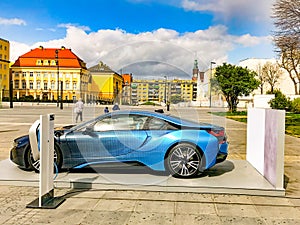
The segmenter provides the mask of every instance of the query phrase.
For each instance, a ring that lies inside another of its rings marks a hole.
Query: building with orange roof
[[[11,67],[11,77],[13,84],[13,96],[17,99],[32,96],[35,100],[52,101],[58,101],[61,96],[64,101],[74,101],[81,98],[86,102],[97,100],[97,96],[92,94],[89,90],[91,86],[91,75],[86,67],[86,63],[73,53],[71,50],[64,47],[58,48],[45,48],[41,46],[20,56]]]
[[[6,97],[7,99],[9,96],[9,60],[10,54],[9,56],[10,50],[10,45],[9,41],[5,40],[0,38],[0,82],[1,96],[0,101],[2,101],[2,99]]]

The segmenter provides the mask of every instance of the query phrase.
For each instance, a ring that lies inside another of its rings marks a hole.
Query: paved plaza
[[[299,153],[300,139],[285,135],[285,182],[286,192],[285,196],[258,196],[250,193],[245,195],[214,193],[193,193],[185,191],[181,192],[164,191],[107,189],[101,190],[94,188],[76,189],[63,187],[55,188],[55,196],[63,196],[66,200],[56,209],[36,209],[26,208],[26,205],[38,197],[38,188],[26,185],[0,184],[0,224],[300,224],[300,158]],[[40,114],[55,113],[55,126],[59,126],[74,123],[74,118],[72,105],[65,105],[62,111],[54,105],[15,105],[13,110],[4,105],[0,111],[0,163],[8,159],[10,149],[14,138],[27,132],[34,121],[38,119]],[[245,160],[246,154],[246,124],[211,115],[208,111],[224,111],[224,109],[216,108],[194,108],[182,106],[178,107],[172,107],[169,113],[190,119],[218,124],[226,127],[230,144],[228,161],[233,160]],[[84,120],[91,119],[98,115],[103,113],[104,105],[86,105],[84,113]],[[130,108],[154,110],[162,107],[156,106],[138,107],[121,106],[121,110]],[[0,175],[8,172],[1,169]]]

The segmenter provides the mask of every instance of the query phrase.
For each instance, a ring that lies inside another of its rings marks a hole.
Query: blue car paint
[[[208,133],[205,129],[216,129],[220,128],[219,126],[203,123],[198,124],[190,121],[183,120],[179,118],[171,118],[163,114],[159,114],[151,112],[131,111],[120,111],[102,115],[92,120],[74,127],[69,130],[65,130],[63,135],[59,137],[55,137],[55,143],[60,147],[62,155],[64,168],[81,168],[90,165],[112,162],[130,162],[134,161],[139,162],[149,167],[154,170],[166,170],[164,160],[169,149],[178,143],[187,142],[195,145],[202,151],[205,164],[202,169],[207,169],[216,164],[216,157],[220,152],[227,155],[228,143],[219,144],[216,137]],[[158,118],[185,128],[181,130],[139,130],[92,132],[94,133],[84,134],[81,129],[101,119],[114,115],[125,115],[129,113],[135,115],[141,115]],[[17,139],[21,146],[28,144],[29,140],[27,136]]]
[[[149,134],[148,142],[138,148],[130,150],[118,155],[109,155],[107,149],[108,148],[103,147],[102,152],[105,152],[106,155],[101,157],[97,160],[95,156],[90,158],[84,157],[77,162],[86,161],[82,164],[78,164],[75,168],[80,168],[84,167],[88,165],[92,165],[110,162],[128,162],[135,161],[143,164],[149,167],[154,170],[164,171],[166,169],[165,166],[164,159],[166,156],[167,152],[170,148],[170,146],[174,146],[180,142],[185,142],[193,144],[199,147],[202,151],[205,164],[204,164],[202,169],[207,169],[213,165],[214,165],[215,159],[218,152],[218,142],[216,138],[209,134],[205,131],[200,132],[196,130],[186,131],[188,132],[182,132],[181,130],[173,131],[168,130],[164,131],[147,131]],[[211,151],[210,149],[216,149],[215,151]],[[207,143],[207,138],[209,140]],[[110,140],[113,142],[115,140]],[[91,161],[88,159],[93,159]]]

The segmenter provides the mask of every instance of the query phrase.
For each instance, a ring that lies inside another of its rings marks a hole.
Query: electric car
[[[144,165],[155,171],[165,171],[174,176],[183,178],[188,177],[193,177],[218,163],[222,162],[226,159],[228,152],[228,143],[224,127],[205,123],[198,123],[161,113],[136,110],[138,111],[116,111],[102,115],[89,121],[76,125],[72,125],[54,129],[54,161],[58,169],[76,169],[110,163],[136,163]],[[31,170],[39,171],[39,160],[34,160],[31,150],[29,136],[25,135],[14,140],[13,147],[10,152],[10,159],[21,168]]]

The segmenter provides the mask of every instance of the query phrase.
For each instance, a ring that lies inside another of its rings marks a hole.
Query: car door
[[[67,137],[68,144],[72,152],[72,157],[78,158],[79,157],[89,161],[94,160],[108,159],[123,155],[126,155],[135,150],[139,149],[145,142],[148,136],[143,127],[147,118],[141,116],[126,114],[122,114],[120,115],[110,115],[97,121],[90,126],[80,131],[74,132]]]

